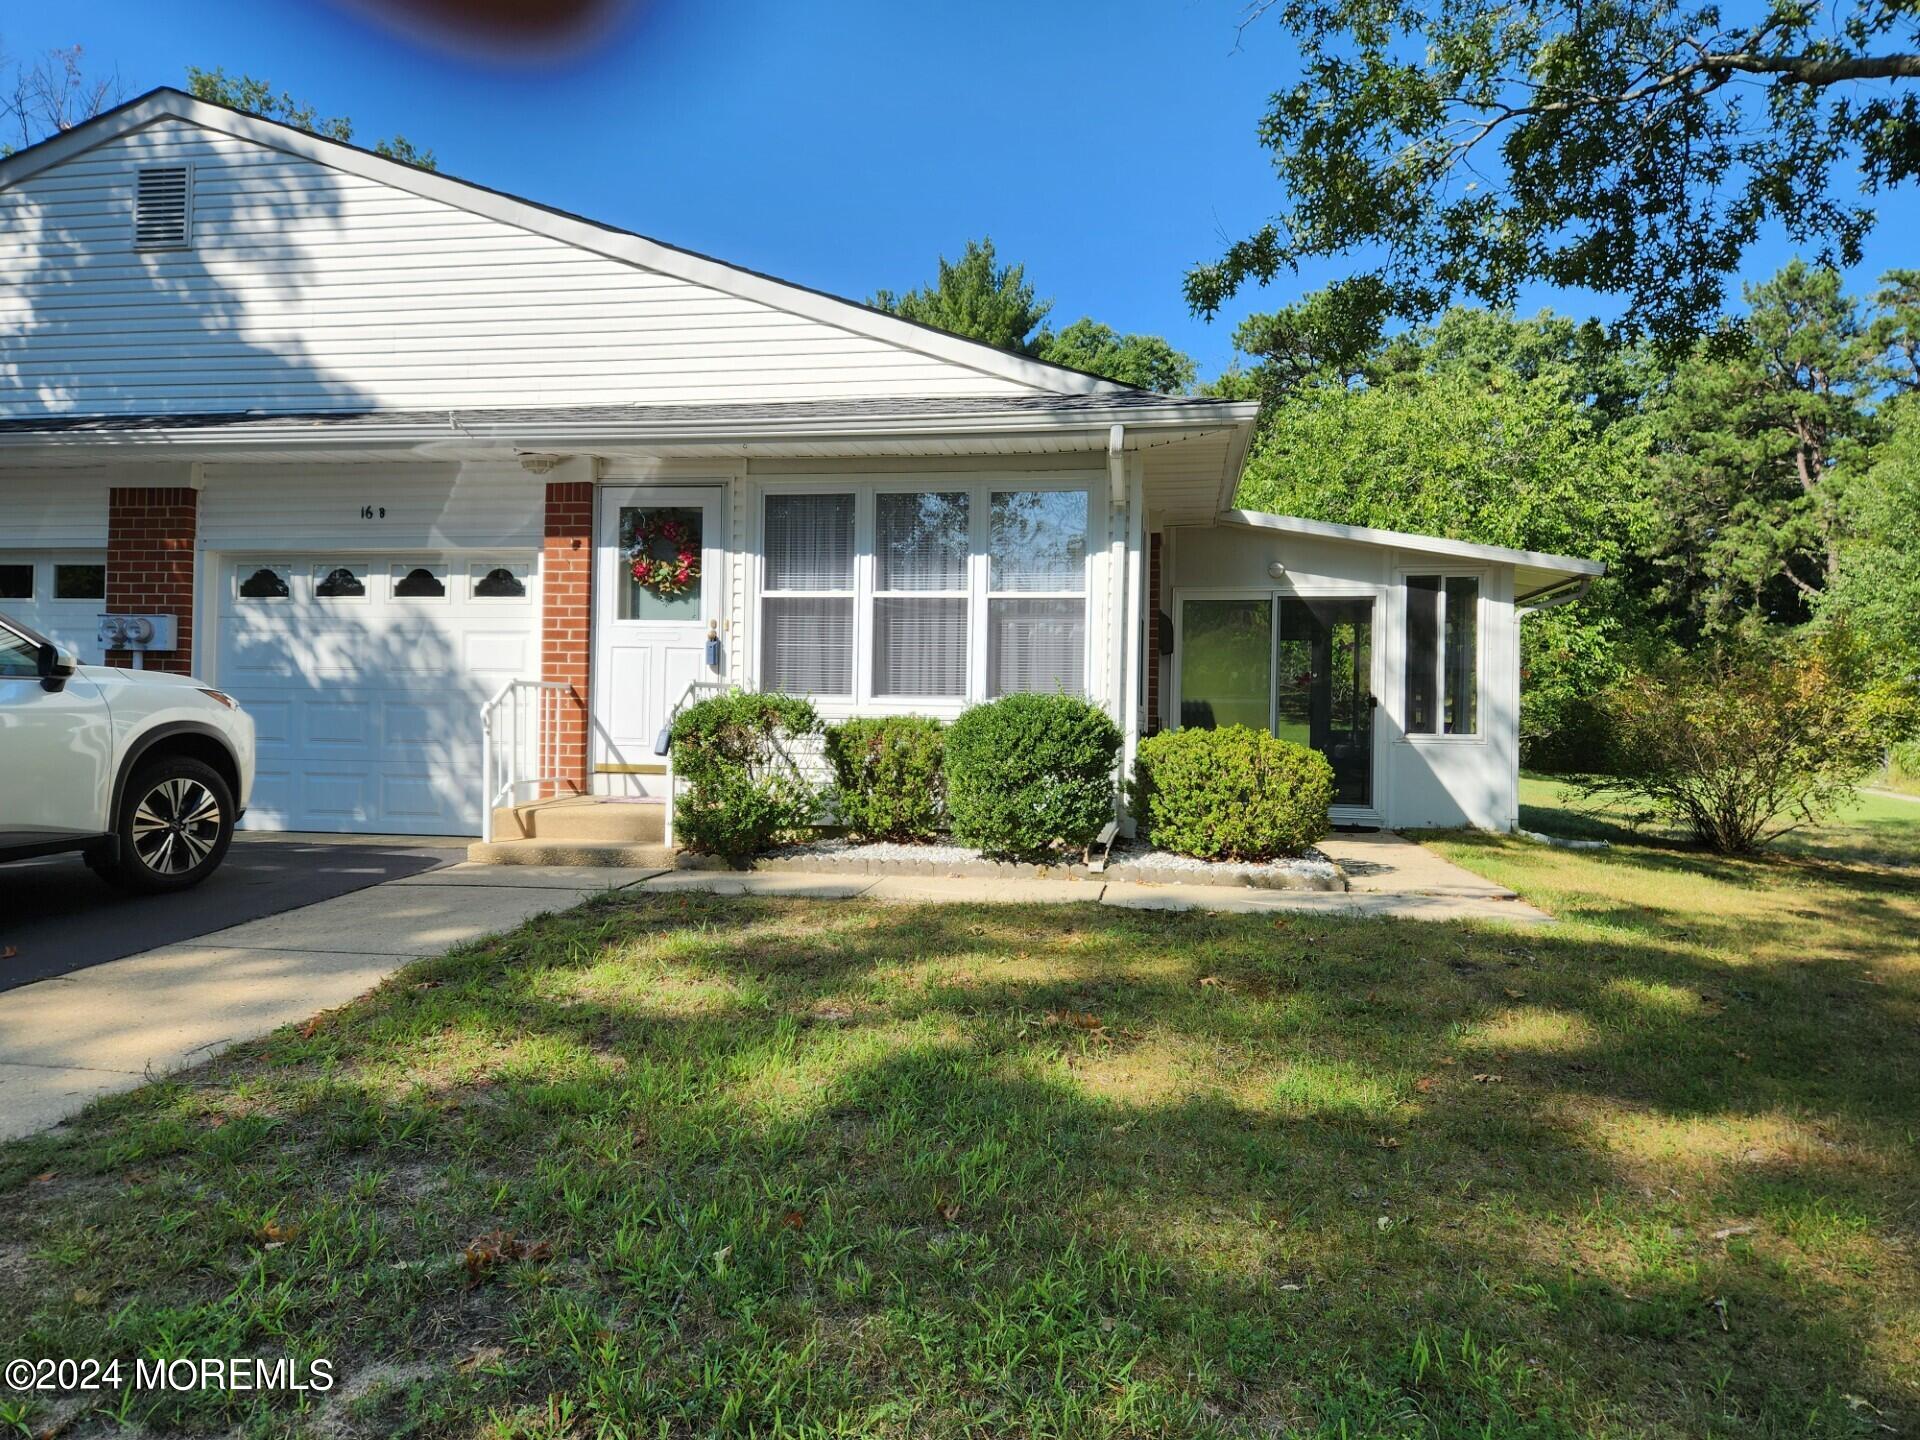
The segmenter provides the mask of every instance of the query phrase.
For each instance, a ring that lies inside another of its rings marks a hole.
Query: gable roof
[[[165,119],[179,120],[274,149],[504,223],[606,257],[780,309],[863,336],[1047,392],[1088,395],[1119,395],[1143,393],[1117,382],[971,340],[847,299],[491,188],[385,157],[366,149],[200,99],[162,86],[0,161],[0,189],[4,189],[100,145]]]

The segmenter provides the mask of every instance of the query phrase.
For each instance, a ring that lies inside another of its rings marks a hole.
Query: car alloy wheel
[[[209,788],[193,778],[176,776],[163,779],[152,788],[134,810],[131,827],[132,845],[141,864],[157,875],[173,877],[185,875],[206,861],[220,838],[223,819],[219,800]]]

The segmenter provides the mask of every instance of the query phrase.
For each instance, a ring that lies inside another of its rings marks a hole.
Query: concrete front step
[[[474,842],[467,850],[467,861],[476,864],[534,866],[672,868],[675,863],[677,848],[657,844],[541,839],[503,839],[492,842]]]
[[[665,804],[589,797],[568,797],[494,811],[494,835],[497,841],[523,841],[660,846],[665,840]]]

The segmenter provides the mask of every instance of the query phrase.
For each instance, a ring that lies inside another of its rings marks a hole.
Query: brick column
[[[113,487],[109,493],[106,610],[118,613],[171,614],[177,617],[177,650],[148,654],[146,667],[180,674],[191,674],[195,591],[197,492],[188,487]],[[130,651],[109,651],[106,663],[123,666],[132,664]]]
[[[588,766],[588,706],[590,659],[590,604],[593,560],[592,527],[594,488],[592,482],[561,482],[546,485],[544,544],[542,564],[542,679],[569,685],[557,736],[559,759],[558,773],[569,778],[559,787],[562,793],[588,793],[591,788]]]
[[[1155,734],[1161,727],[1160,712],[1160,680],[1159,615],[1162,607],[1161,574],[1161,534],[1156,532],[1148,537],[1147,617],[1145,655],[1146,697],[1147,720],[1145,734]]]

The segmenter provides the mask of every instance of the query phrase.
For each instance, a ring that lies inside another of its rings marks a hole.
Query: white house
[[[971,702],[1025,688],[1077,690],[1112,711],[1132,744],[1159,726],[1245,721],[1319,746],[1340,775],[1341,821],[1510,827],[1516,816],[1519,615],[1600,571],[1588,561],[1239,512],[1231,506],[1256,407],[1148,393],[946,335],[842,299],[161,89],[0,163],[0,610],[92,653],[101,613],[173,616],[176,634],[143,663],[194,673],[238,697],[259,725],[259,779],[248,824],[308,830],[472,834],[503,776],[483,774],[481,709],[491,700],[508,779],[609,794],[659,790],[656,737],[677,703],[713,683],[808,693],[828,716],[905,710],[951,716]],[[623,548],[639,533],[663,559],[688,551],[684,589],[637,584]]]

